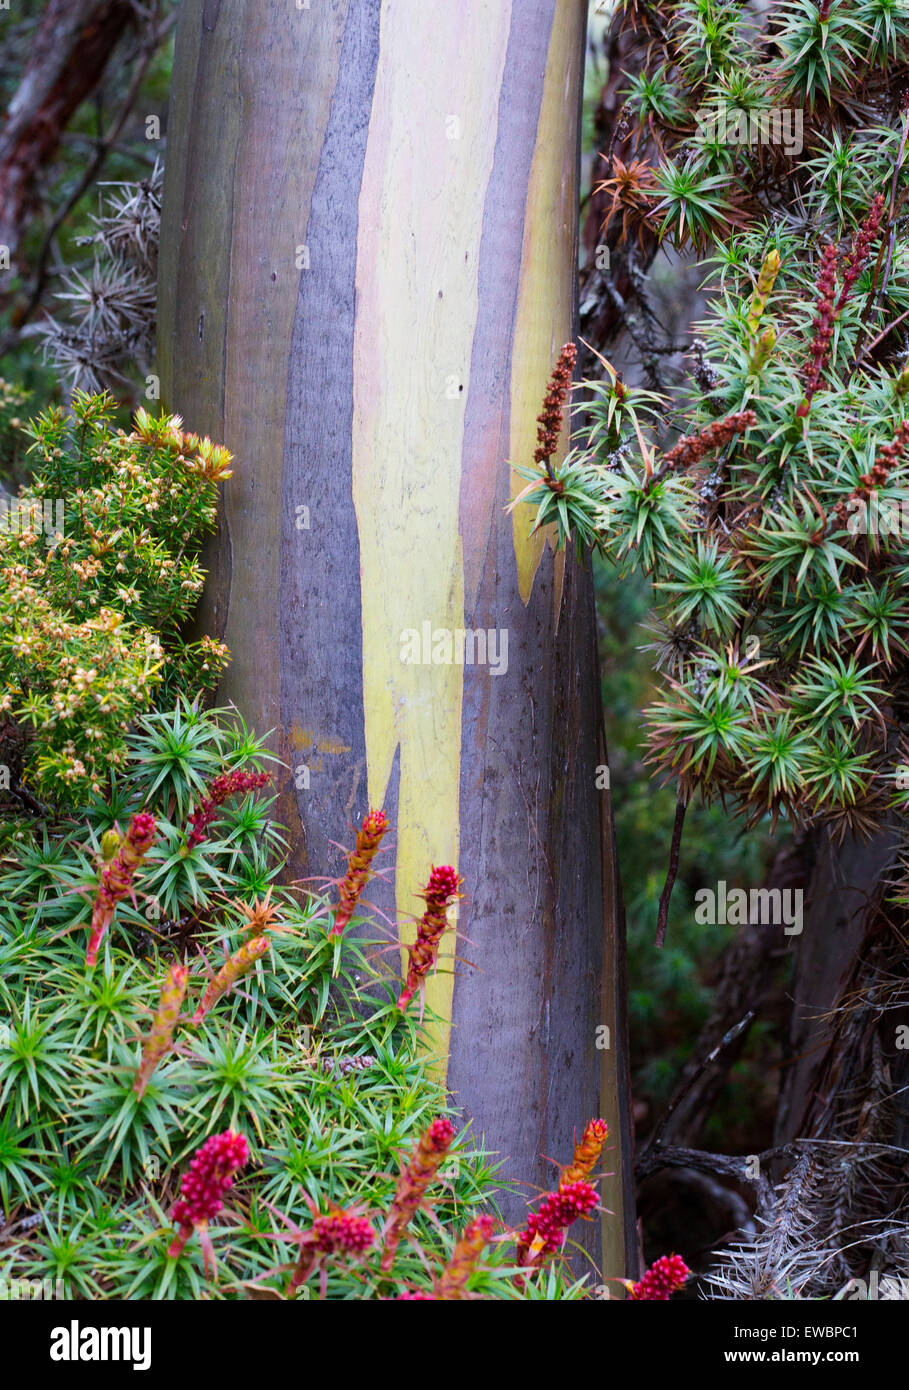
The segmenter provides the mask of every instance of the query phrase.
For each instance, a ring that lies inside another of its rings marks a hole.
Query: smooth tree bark
[[[522,483],[506,464],[533,459],[537,417],[553,363],[575,329],[579,107],[586,7],[582,0],[466,0],[458,5],[426,5],[424,0],[315,0],[299,7],[186,0],[178,26],[160,258],[159,366],[166,405],[234,450],[236,473],[226,488],[203,620],[234,654],[222,691],[258,729],[268,729],[287,767],[279,805],[293,842],[293,876],[338,872],[340,849],[369,806],[385,806],[397,828],[384,879],[369,891],[407,942],[431,864],[454,863],[465,880],[456,937],[427,988],[427,1006],[439,1018],[433,1045],[455,1101],[521,1189],[504,1203],[512,1221],[524,1220],[527,1199],[552,1182],[586,1121],[601,1112],[612,1128],[603,1228],[607,1274],[634,1271],[622,962],[623,926],[605,771],[590,571],[531,533],[531,509],[503,510]],[[457,633],[474,633],[460,662]]]

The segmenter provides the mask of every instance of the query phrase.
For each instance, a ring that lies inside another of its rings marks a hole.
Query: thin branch
[[[680,790],[676,805],[675,816],[667,875],[659,902],[657,929],[654,945],[660,950],[665,942],[668,920],[669,904],[678,870],[681,840],[688,800]]]
[[[10,786],[11,793],[32,813],[45,819],[49,818],[51,814],[50,808],[39,801],[19,782]]]
[[[755,1010],[750,1010],[737,1023],[727,1031],[723,1037],[700,1062],[696,1070],[691,1074],[686,1083],[674,1096],[670,1104],[665,1111],[643,1150],[644,1155],[653,1147],[658,1147],[673,1113],[691,1091],[698,1080],[724,1050],[746,1030],[755,1017]]]
[[[116,147],[121,132],[136,102],[153,56],[175,22],[177,17],[175,11],[144,41],[138,65],[118,114],[106,136],[97,140],[94,153],[77,184],[47,229],[38,258],[34,281],[28,299],[23,306],[13,312],[13,330],[0,343],[0,358],[14,346],[18,332],[31,317],[40,303],[48,280],[48,262],[55,237],[75,206],[95,181],[111,151]]]

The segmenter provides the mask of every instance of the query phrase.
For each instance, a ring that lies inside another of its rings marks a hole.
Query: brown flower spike
[[[440,940],[448,924],[447,911],[450,904],[459,896],[458,890],[462,881],[453,867],[449,866],[432,867],[428,884],[423,894],[426,904],[426,909],[419,924],[415,943],[409,949],[407,978],[397,1002],[398,1009],[405,1010],[420,986],[422,981],[435,964]]]
[[[873,491],[885,485],[890,474],[903,458],[904,451],[909,443],[909,421],[903,421],[898,428],[890,444],[882,446],[877,452],[871,471],[860,476],[859,483],[848,498],[837,503],[833,511],[841,525],[845,526],[851,510],[849,503],[853,501],[867,501]]]
[[[732,413],[723,419],[715,421],[695,435],[683,436],[664,456],[660,469],[652,475],[651,483],[655,483],[671,471],[685,469],[699,462],[708,454],[718,451],[738,435],[742,434],[757,423],[757,417],[752,410]]]
[[[364,819],[361,827],[357,834],[355,847],[349,856],[346,874],[339,884],[339,903],[330,935],[336,936],[341,934],[353,915],[356,905],[369,877],[372,862],[386,833],[391,828],[383,810],[371,810]]]
[[[557,363],[551,374],[543,404],[543,410],[537,418],[538,426],[537,436],[538,442],[534,457],[536,463],[545,465],[549,484],[553,491],[560,492],[564,486],[554,478],[550,463],[551,456],[557,452],[563,424],[564,406],[571,384],[577,357],[577,346],[571,341],[562,347]]]

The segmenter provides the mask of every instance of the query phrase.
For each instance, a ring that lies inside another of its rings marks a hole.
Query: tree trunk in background
[[[882,832],[866,843],[848,837],[840,847],[834,844],[820,831],[810,881],[806,891],[803,930],[798,940],[793,987],[793,1003],[788,1042],[789,1061],[784,1068],[775,1140],[779,1145],[794,1138],[814,1136],[816,1122],[831,1097],[816,1094],[822,1073],[835,1074],[838,1069],[829,1049],[836,1049],[835,1020],[830,1015],[854,969],[876,904],[880,901],[898,843],[896,832]]]
[[[292,836],[295,876],[338,871],[337,848],[369,806],[386,806],[397,829],[386,907],[401,921],[422,908],[416,893],[433,863],[456,862],[465,881],[455,976],[450,957],[430,985],[427,1004],[443,1019],[435,1044],[455,1100],[524,1192],[506,1203],[508,1217],[520,1221],[533,1188],[552,1185],[551,1160],[568,1161],[575,1129],[602,1112],[616,1141],[604,1190],[606,1273],[631,1272],[634,1209],[622,1196],[631,1175],[622,984],[623,932],[610,809],[596,786],[603,761],[591,574],[529,533],[530,511],[502,512],[516,484],[504,462],[531,460],[545,383],[576,316],[578,114],[586,5],[580,0],[425,5],[425,0],[312,0],[311,8],[185,0],[177,36],[160,261],[159,366],[166,405],[235,451],[203,617],[234,653],[222,690],[288,762],[279,811]],[[487,665],[403,663],[401,632],[433,630],[482,629],[492,634]]]
[[[64,130],[77,107],[97,86],[112,51],[135,14],[130,0],[50,0],[43,16],[22,79],[9,108],[0,135],[0,243],[15,256],[27,206],[41,167],[54,156]]]

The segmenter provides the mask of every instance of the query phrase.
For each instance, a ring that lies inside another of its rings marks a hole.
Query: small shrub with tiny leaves
[[[223,645],[208,638],[186,643],[180,628],[195,606],[204,578],[198,557],[203,537],[215,527],[218,482],[229,475],[227,450],[182,431],[177,417],[153,417],[140,409],[129,432],[110,426],[115,402],[108,396],[75,394],[70,415],[55,406],[29,425],[34,477],[4,509],[4,525],[0,531],[0,760],[35,798],[72,806],[88,793],[98,794],[124,762],[124,732],[143,711],[214,686],[228,656]]]

